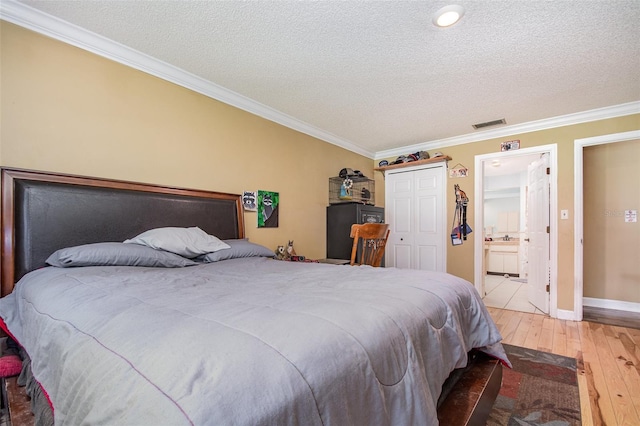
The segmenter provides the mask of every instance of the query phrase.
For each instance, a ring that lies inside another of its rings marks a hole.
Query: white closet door
[[[430,168],[415,171],[415,213],[414,220],[416,224],[415,231],[415,258],[414,269],[437,271],[445,271],[444,256],[446,248],[444,244],[445,223],[443,215],[443,192],[444,184],[441,168]]]
[[[387,172],[386,179],[385,215],[391,231],[385,252],[385,265],[391,267],[429,270],[436,271],[446,271],[446,231],[445,208],[445,184],[446,168],[442,166]]]
[[[413,172],[400,172],[396,173],[388,173],[386,177],[385,194],[386,194],[385,207],[385,222],[390,225],[390,233],[385,250],[385,266],[390,267],[396,267],[406,269],[411,269],[412,265],[414,238],[413,225],[414,187]]]

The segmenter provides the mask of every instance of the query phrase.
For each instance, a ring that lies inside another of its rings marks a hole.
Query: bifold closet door
[[[443,165],[439,166],[409,170],[403,169],[386,174],[385,202],[386,222],[392,227],[386,250],[386,265],[395,267],[438,271],[446,271],[446,253],[445,184],[446,168]]]

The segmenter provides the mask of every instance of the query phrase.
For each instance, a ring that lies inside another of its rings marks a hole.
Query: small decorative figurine
[[[280,245],[276,248],[275,252],[275,256],[277,260],[283,260],[287,257],[287,253],[284,246]]]
[[[369,190],[364,187],[361,190],[361,198],[364,203],[366,203],[370,200],[371,196],[371,194]]]
[[[290,240],[289,239],[288,244],[286,249],[287,257],[290,258],[297,255],[295,250],[293,246],[293,240]]]
[[[454,188],[456,199],[456,203],[458,204],[467,205],[469,201],[469,199],[464,191],[460,189],[460,185],[456,184],[455,183]]]

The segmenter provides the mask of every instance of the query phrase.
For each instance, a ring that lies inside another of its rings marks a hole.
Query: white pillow
[[[166,227],[162,228],[157,228],[146,231],[131,239],[124,240],[124,243],[130,243],[144,245],[153,248],[168,251],[189,258],[193,258],[200,255],[230,248],[231,247],[214,236],[208,234],[197,227],[186,228],[172,227]]]

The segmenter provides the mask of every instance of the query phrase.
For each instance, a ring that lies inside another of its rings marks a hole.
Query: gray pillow
[[[157,228],[146,231],[133,238],[123,241],[127,244],[132,243],[146,246],[156,249],[168,251],[189,258],[193,258],[203,254],[227,248],[228,246],[216,237],[208,234],[204,231],[197,227],[184,228],[176,227],[165,227],[163,228]]]
[[[230,248],[221,250],[201,256],[197,259],[206,263],[210,263],[228,259],[250,257],[274,257],[275,253],[266,247],[255,243],[250,242],[246,239],[233,239],[229,240],[222,240],[230,246]]]
[[[135,244],[127,244],[116,242],[104,242],[77,246],[60,249],[53,253],[45,262],[50,265],[60,267],[99,266],[132,266],[155,267],[182,267],[194,265],[198,263],[175,254]]]

